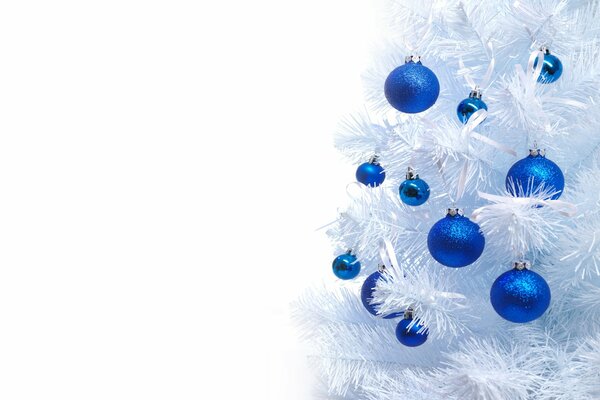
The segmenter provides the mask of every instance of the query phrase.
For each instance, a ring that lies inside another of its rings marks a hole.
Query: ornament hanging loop
[[[482,92],[481,88],[477,85],[475,85],[475,87],[471,91],[469,95],[469,98],[481,99],[482,97]]]
[[[539,156],[537,155],[545,156],[545,149],[540,149],[538,146],[537,141],[534,141],[532,148],[529,149],[529,152],[531,156]]]
[[[526,261],[517,261],[513,263],[513,267],[516,269],[521,271],[522,270],[529,269],[529,263]]]
[[[419,177],[418,173],[417,175],[415,169],[409,166],[407,170],[406,177],[407,180],[414,180],[419,178]]]
[[[464,211],[461,209],[454,207],[450,208],[447,208],[447,215],[453,216],[453,217],[457,215],[462,216],[464,215]]]
[[[412,62],[417,63],[421,63],[421,56],[410,55],[405,57],[405,63],[409,63]]]

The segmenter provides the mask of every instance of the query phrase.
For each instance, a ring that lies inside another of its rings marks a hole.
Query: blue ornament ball
[[[515,268],[504,273],[497,278],[491,287],[490,298],[493,307],[498,314],[506,320],[517,323],[523,323],[532,321],[542,316],[549,306],[551,298],[551,292],[549,287],[543,277],[536,273],[527,269],[521,269]]]
[[[470,97],[465,99],[460,102],[457,108],[457,115],[460,121],[464,124],[468,121],[471,116],[477,111],[481,109],[488,110],[486,103],[480,98],[476,97]]]
[[[392,107],[399,111],[406,113],[418,113],[426,110],[432,106],[438,98],[440,89],[439,82],[435,73],[423,65],[420,61],[416,62],[411,60],[395,69],[388,75],[384,87],[385,96]]]
[[[548,52],[545,53],[542,69],[537,81],[545,84],[554,82],[559,79],[562,74],[563,68],[562,63],[559,58],[553,55]],[[536,59],[533,66],[535,68],[537,65],[537,59]]]
[[[485,246],[485,239],[478,225],[462,215],[455,210],[451,210],[446,216],[433,225],[429,232],[427,242],[429,251],[433,258],[440,263],[446,266],[454,268],[463,267],[471,264],[477,260],[481,255]]]
[[[361,300],[365,308],[373,315],[378,316],[376,308],[379,304],[372,303],[373,297],[372,299],[373,292],[379,279],[387,279],[386,273],[384,273],[377,271],[368,276],[362,286],[361,291]],[[396,318],[404,314],[400,312],[401,313],[393,313],[382,317],[388,319]]]
[[[380,185],[384,182],[385,178],[385,172],[383,168],[379,163],[375,162],[369,162],[361,164],[357,169],[356,174],[356,179],[360,182],[367,186],[375,187]]]
[[[347,280],[355,278],[359,274],[361,267],[360,263],[355,255],[350,253],[346,253],[338,256],[333,260],[332,266],[334,274],[340,279]]]
[[[406,346],[411,347],[416,347],[421,345],[425,343],[428,336],[427,332],[423,332],[419,333],[417,332],[424,326],[416,322],[412,327],[408,328],[409,324],[411,324],[413,320],[412,318],[405,318],[399,322],[396,328],[396,336],[399,342]]]
[[[530,151],[530,155],[523,159],[516,162],[509,170],[507,174],[505,184],[508,192],[517,197],[536,195],[541,191],[550,192],[557,192],[549,198],[555,200],[561,196],[565,185],[564,176],[559,166],[544,156],[538,149]]]
[[[399,188],[399,192],[402,202],[410,206],[419,206],[425,203],[428,199],[430,195],[430,189],[428,184],[417,176],[416,178],[408,179],[402,182]]]

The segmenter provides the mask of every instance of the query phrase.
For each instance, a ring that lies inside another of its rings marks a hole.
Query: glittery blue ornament
[[[376,309],[379,304],[372,303],[373,297],[373,292],[379,279],[387,279],[390,277],[384,272],[377,271],[368,276],[362,286],[361,291],[361,300],[364,306],[372,315],[379,316]],[[400,312],[401,313],[393,313],[382,317],[388,319],[396,318],[404,314]]]
[[[428,336],[428,332],[423,332],[419,333],[418,331],[422,329],[424,325],[422,325],[417,322],[412,327],[408,327],[413,321],[412,316],[406,316],[407,313],[405,313],[405,318],[399,322],[396,328],[396,336],[398,340],[404,345],[410,347],[416,347],[421,345],[425,343]]]
[[[458,209],[449,209],[447,215],[433,225],[429,232],[427,242],[429,251],[433,258],[440,263],[446,266],[455,268],[462,267],[469,265],[476,261],[481,255],[485,246],[485,239],[478,225],[462,215]]]
[[[412,168],[409,168],[406,176],[406,180],[402,182],[399,188],[399,192],[402,202],[410,206],[419,206],[423,204],[428,200],[430,193],[429,185],[416,174]]]
[[[498,314],[506,320],[517,323],[523,323],[532,321],[542,316],[549,306],[551,298],[551,292],[549,287],[543,277],[536,273],[527,269],[524,263],[515,263],[515,268],[504,273],[497,278],[491,287],[490,298],[493,307]]]
[[[562,62],[556,56],[552,55],[548,49],[544,47],[540,48],[544,53],[544,59],[542,69],[540,74],[538,78],[538,82],[543,83],[550,83],[554,82],[559,79],[562,73],[563,69]],[[537,65],[537,58],[533,65],[534,69]]]
[[[438,98],[440,89],[439,82],[435,73],[428,68],[422,65],[419,57],[408,57],[405,64],[394,69],[388,76],[385,82],[384,91],[386,97],[391,106],[402,112],[409,113],[418,113],[426,110],[432,106]]]
[[[481,109],[488,110],[486,103],[482,99],[481,101],[482,96],[481,91],[477,88],[470,93],[469,97],[465,99],[460,102],[457,108],[457,115],[460,121],[464,124],[468,121],[472,114]]]
[[[561,196],[565,185],[564,176],[560,168],[553,162],[545,157],[544,152],[538,149],[532,149],[529,156],[516,162],[508,171],[505,184],[508,192],[515,196],[519,197],[523,196],[527,197],[542,192],[556,192],[549,199],[556,200]]]
[[[341,279],[346,280],[353,279],[358,275],[360,271],[361,265],[356,256],[349,251],[347,253],[337,256],[334,260],[332,264],[333,271],[336,276]]]
[[[380,185],[385,179],[385,172],[383,168],[378,162],[375,155],[369,162],[361,164],[357,169],[356,174],[356,179],[360,182],[367,186],[375,187]]]

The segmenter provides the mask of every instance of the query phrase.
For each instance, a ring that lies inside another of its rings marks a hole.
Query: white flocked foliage
[[[357,167],[376,153],[387,174],[383,185],[372,189],[348,180],[348,202],[326,230],[334,244],[334,256],[352,248],[362,263],[361,275],[349,282],[337,282],[308,290],[293,307],[304,339],[312,346],[311,362],[319,378],[318,399],[371,400],[440,399],[525,400],[600,400],[600,2],[585,0],[481,0],[388,0],[380,3],[381,40],[374,46],[372,66],[364,73],[366,109],[342,120],[335,146]],[[494,279],[524,258],[548,281],[553,295],[549,310],[540,318],[527,324],[513,324],[499,317],[490,305],[489,291]],[[486,249],[477,262],[464,268],[447,268],[434,261],[427,251],[427,232],[454,205],[479,224],[486,238]],[[434,106],[420,114],[401,114],[389,106],[383,94],[384,78],[409,55],[417,55],[438,77],[442,91]],[[505,174],[513,163],[526,156],[534,142],[564,171],[566,186],[560,202],[550,205],[542,201],[547,193],[519,201],[505,189]],[[399,264],[390,271],[393,279],[379,281],[373,299],[382,315],[411,308],[430,334],[427,342],[418,348],[403,347],[394,336],[397,319],[388,320],[368,314],[360,300],[360,284],[381,265],[380,247],[385,239],[392,245]],[[530,55],[545,45],[564,63],[563,76],[553,84],[538,84],[530,71]],[[431,198],[421,207],[408,207],[399,200],[398,189],[410,164],[431,187]],[[467,96],[475,84],[481,88],[489,110],[484,121],[467,129],[456,118],[456,105]]]

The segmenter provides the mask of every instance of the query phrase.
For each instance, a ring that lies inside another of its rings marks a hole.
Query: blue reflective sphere
[[[538,155],[530,155],[523,159],[516,162],[509,170],[506,177],[505,184],[508,192],[515,196],[523,196],[527,197],[542,191],[558,192],[549,198],[554,199],[558,199],[562,194],[565,185],[564,176],[560,168],[553,162],[539,153]]]
[[[360,272],[361,265],[356,256],[352,254],[342,254],[335,258],[332,264],[333,271],[336,276],[341,279],[346,280],[355,278]]]
[[[361,288],[361,300],[364,306],[372,315],[378,316],[376,307],[380,304],[372,304],[372,298],[373,292],[379,279],[388,279],[384,273],[377,271],[367,277]],[[396,318],[403,315],[403,312],[399,312],[397,313],[393,313],[382,317],[388,319]]]
[[[408,326],[414,319],[407,318],[400,321],[396,328],[396,336],[398,340],[404,345],[410,347],[414,347],[419,346],[426,342],[428,336],[427,332],[419,333],[417,332],[422,328],[422,324],[416,323],[408,330]]]
[[[487,106],[484,101],[475,97],[470,97],[465,99],[460,102],[457,108],[457,115],[459,119],[463,124],[467,122],[473,113],[481,109],[488,110]]]
[[[538,318],[546,311],[549,306],[551,298],[551,294],[550,289],[543,277],[536,273],[527,269],[519,270],[515,268],[504,273],[497,278],[493,284],[490,293],[490,299],[493,307],[500,316],[509,321],[517,323],[522,323],[529,322]]]
[[[429,251],[434,259],[445,266],[456,268],[469,265],[476,261],[481,255],[485,246],[485,239],[478,225],[467,218],[458,214],[453,216],[449,214],[434,224],[430,230],[428,236],[427,243]]]
[[[426,110],[432,106],[436,101],[438,97],[440,89],[439,82],[435,73],[425,66],[420,62],[409,61],[409,62],[393,70],[388,76],[385,82],[384,89],[385,95],[390,105],[401,112],[410,113],[418,113]]]
[[[419,206],[423,204],[428,200],[430,193],[430,189],[428,184],[423,180],[419,178],[414,179],[408,179],[401,183],[399,189],[400,197],[402,202],[410,206]]]
[[[538,78],[538,82],[543,83],[551,83],[556,81],[562,74],[563,68],[561,61],[555,56],[551,54],[544,54],[544,60],[541,72]],[[534,63],[534,69],[537,65],[537,58]]]
[[[385,179],[385,173],[383,168],[381,165],[367,162],[362,164],[357,168],[356,175],[357,180],[365,185],[373,187],[379,186]]]

